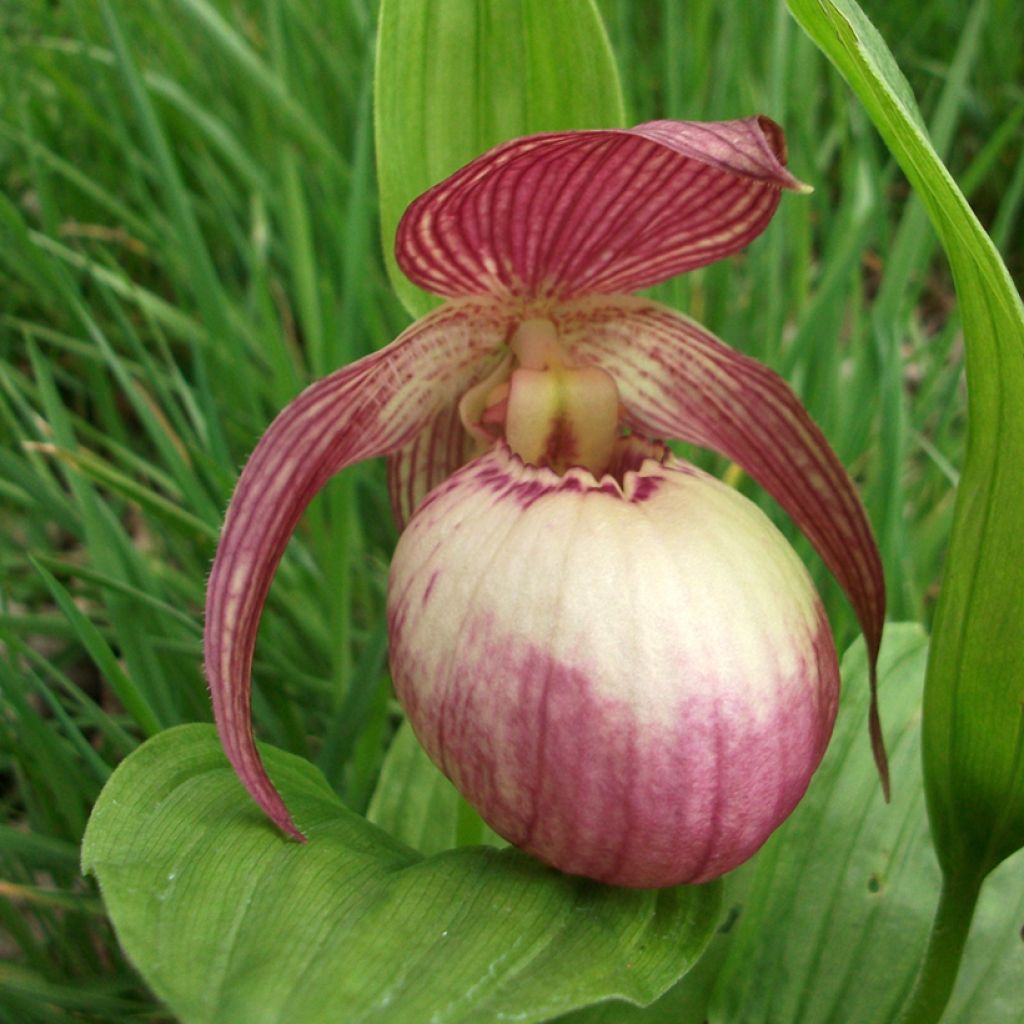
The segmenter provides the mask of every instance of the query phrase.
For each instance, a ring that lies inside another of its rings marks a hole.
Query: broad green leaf
[[[388,270],[400,298],[414,316],[424,315],[437,301],[408,282],[394,263],[393,247],[396,227],[407,205],[421,193],[491,147],[512,138],[540,131],[618,127],[625,121],[618,74],[601,19],[592,0],[444,0],[382,0],[376,67],[376,141],[382,236]]]
[[[342,806],[317,771],[307,762],[269,747],[263,751],[269,770],[309,836],[306,846],[284,839],[269,825],[238,783],[210,726],[190,725],[163,732],[131,755],[114,774],[97,803],[83,843],[83,867],[96,875],[122,944],[155,991],[185,1024],[319,1024],[333,1020],[369,1022],[446,1022],[539,1021],[611,996],[646,1004],[666,990],[698,957],[717,923],[718,886],[684,887],[656,892],[617,889],[560,874],[511,849],[464,848],[425,858]]]
[[[908,87],[883,40],[854,0],[787,0],[798,22],[850,83],[926,207],[952,268],[964,330],[970,420],[967,445],[936,619],[924,703],[924,776],[934,841],[946,874],[970,885],[1024,844],[1024,563],[1020,557],[1024,529],[1024,307],[1001,258],[930,143]]]
[[[866,661],[862,640],[855,643],[842,661],[843,695],[836,732],[805,799],[752,862],[725,878],[725,921],[697,967],[663,997],[647,1009],[607,1006],[586,1009],[565,1017],[565,1024],[800,1024],[888,1024],[895,1019],[915,978],[926,943],[942,875],[931,847],[921,780],[920,737],[921,696],[928,650],[926,635],[917,625],[889,625],[886,630],[880,660],[880,699],[890,741],[894,801],[888,805],[882,799],[862,723],[867,712]],[[945,1024],[1008,1024],[1019,1019],[1024,967],[1018,930],[1024,915],[1024,895],[1019,884],[1022,854],[995,871],[979,903],[973,936]]]
[[[390,747],[367,813],[370,821],[420,852],[428,855],[459,846],[486,844],[499,847],[508,845],[483,822],[477,813],[462,797],[451,782],[433,763],[417,739],[409,723],[404,721]]]

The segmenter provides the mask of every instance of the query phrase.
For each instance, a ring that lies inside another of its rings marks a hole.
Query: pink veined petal
[[[889,792],[888,766],[877,707],[876,666],[885,614],[885,587],[880,555],[858,493],[841,462],[787,383],[769,368],[729,348],[695,322],[658,303],[634,297],[618,296],[566,305],[558,311],[559,332],[581,362],[592,362],[615,376],[630,425],[646,435],[679,439],[718,451],[737,463],[767,490],[806,535],[847,594],[865,636],[871,668],[871,703],[869,727],[873,751],[886,798]]]
[[[490,295],[531,299],[631,292],[732,254],[747,245],[764,229],[777,207],[781,189],[804,189],[786,169],[783,130],[765,116],[724,122],[651,122],[632,129],[548,133],[514,140],[484,154],[414,201],[399,224],[395,254],[405,274],[418,285],[441,296]]]
[[[479,452],[478,442],[464,427],[460,418],[458,400],[440,409],[410,443],[391,456],[388,461],[388,483],[394,517],[400,530],[404,527],[423,498],[434,488]]]
[[[208,585],[204,642],[206,670],[218,728],[227,756],[253,798],[278,826],[295,838],[302,838],[281,798],[267,776],[255,745],[250,718],[251,664],[258,623],[275,569],[306,506],[331,476],[359,460],[396,451],[409,443],[476,378],[481,361],[506,339],[509,328],[506,316],[491,301],[450,302],[409,327],[393,344],[311,385],[280,413],[258,443],[242,473],[229,506]]]

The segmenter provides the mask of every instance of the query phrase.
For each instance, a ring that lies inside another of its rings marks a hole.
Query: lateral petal
[[[441,408],[412,440],[388,459],[388,483],[393,513],[399,529],[403,529],[422,499],[434,488],[479,452],[479,442],[464,427],[460,416],[458,400]]]
[[[628,295],[586,300],[561,307],[557,318],[560,335],[578,361],[597,364],[615,378],[629,425],[648,436],[679,439],[718,451],[737,463],[777,501],[811,542],[850,599],[865,637],[870,658],[872,697],[869,724],[872,745],[884,791],[889,791],[887,760],[878,716],[875,669],[885,616],[885,586],[880,556],[869,522],[854,485],[835,452],[787,383],[767,367],[727,346],[695,322],[656,302]]]
[[[395,451],[407,445],[476,378],[481,362],[505,340],[509,329],[506,316],[490,301],[450,302],[412,325],[393,344],[311,385],[278,415],[259,441],[242,472],[227,513],[208,585],[204,642],[206,669],[218,728],[226,754],[253,798],[277,825],[295,838],[303,838],[266,774],[255,746],[250,716],[251,664],[258,623],[271,581],[291,535],[307,505],[331,476],[357,461]]]
[[[782,129],[765,116],[722,122],[654,121],[632,129],[546,133],[510,141],[481,156],[412,202],[399,225],[395,256],[406,275],[419,286],[442,296],[489,294],[531,299],[631,292],[724,257],[744,247],[764,229],[778,205],[781,189],[805,189],[785,168],[786,154]]]

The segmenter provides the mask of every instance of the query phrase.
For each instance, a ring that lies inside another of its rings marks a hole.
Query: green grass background
[[[408,321],[383,272],[375,199],[371,91],[376,3],[363,0],[111,0],[108,17],[97,2],[27,0],[0,6],[0,802],[0,1021],[160,1019],[161,1013],[119,952],[93,887],[78,874],[78,845],[89,810],[114,765],[145,736],[175,723],[209,719],[200,648],[203,590],[224,509],[242,461],[274,414],[308,381],[389,341]],[[892,618],[929,621],[939,581],[965,427],[961,340],[950,280],[929,224],[857,104],[778,3],[696,0],[599,0],[620,66],[630,120],[727,118],[765,112],[786,126],[793,171],[817,189],[810,198],[787,196],[770,230],[741,256],[659,287],[655,293],[790,378],[860,485],[885,558]],[[365,464],[336,479],[311,507],[275,581],[256,654],[254,710],[260,737],[314,760],[352,807],[365,809],[398,718],[386,675],[385,575],[394,538],[381,464]],[[1024,190],[1024,8],[1017,0],[866,1],[863,6],[888,40],[917,94],[937,146],[1020,281]],[[797,540],[823,590],[841,648],[856,634],[851,612],[805,544]]]

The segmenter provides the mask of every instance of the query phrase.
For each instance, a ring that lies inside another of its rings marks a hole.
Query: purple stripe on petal
[[[444,296],[489,294],[529,299],[560,298],[633,291],[739,251],[764,229],[778,205],[780,190],[804,188],[785,168],[785,148],[781,129],[765,117],[726,122],[652,122],[633,129],[542,134],[515,140],[488,152],[418,198],[407,211],[398,228],[395,253],[404,272],[419,286]]]
[[[350,464],[405,447],[476,378],[479,363],[507,337],[508,321],[492,302],[451,302],[411,326],[393,344],[311,385],[278,415],[256,446],[241,475],[228,510],[208,585],[204,644],[206,668],[217,724],[225,751],[249,792],[276,824],[291,835],[302,838],[284,804],[266,774],[255,746],[250,719],[251,663],[259,619],[274,572],[293,531],[307,505],[331,476]]]
[[[872,745],[884,791],[889,789],[887,760],[878,717],[875,670],[885,613],[885,589],[881,560],[868,519],[853,484],[835,453],[787,383],[767,367],[729,348],[695,322],[658,303],[622,295],[613,299],[593,299],[563,306],[557,316],[560,333],[580,362],[593,362],[614,376],[631,426],[650,436],[681,439],[719,452],[736,462],[769,492],[806,535],[847,594],[864,633],[870,657],[872,698],[869,723]]]

